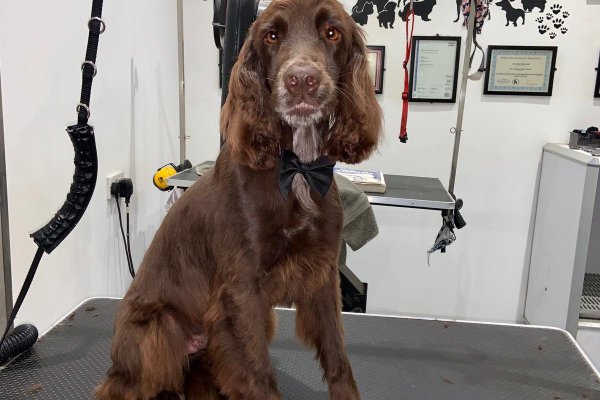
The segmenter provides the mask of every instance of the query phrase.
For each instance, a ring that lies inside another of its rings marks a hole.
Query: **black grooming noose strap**
[[[331,161],[328,157],[324,156],[318,158],[312,162],[305,164],[300,161],[296,154],[288,150],[283,150],[280,161],[279,180],[279,187],[285,199],[291,190],[294,177],[298,174],[302,174],[309,186],[322,197],[326,195],[333,181],[333,169],[335,162]]]
[[[105,25],[101,18],[102,12],[103,0],[93,0],[91,16],[88,22],[89,34],[85,61],[82,65],[82,87],[80,101],[77,107],[78,125],[69,126],[67,130],[75,151],[75,171],[72,184],[66,200],[60,209],[46,225],[31,235],[38,247],[35,256],[8,320],[7,325],[0,341],[1,348],[30,287],[44,252],[50,253],[65,239],[82,217],[91,199],[94,190],[97,177],[97,155],[93,128],[87,124],[90,114],[89,109],[93,79],[97,71],[95,64],[100,34],[104,31]]]
[[[89,108],[79,107],[78,114],[78,125],[86,125],[89,118],[89,109],[93,79],[96,74],[96,66],[95,66],[97,54],[99,39],[100,34],[104,31],[105,25],[101,18],[102,12],[103,0],[93,0],[91,17],[88,23],[89,31],[87,48],[85,61],[82,66],[82,87],[80,101],[80,105],[84,105]]]

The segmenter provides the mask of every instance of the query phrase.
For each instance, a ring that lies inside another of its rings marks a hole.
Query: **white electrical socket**
[[[122,171],[114,171],[106,175],[106,196],[107,200],[111,200],[112,198],[111,191],[111,187],[112,183],[124,178],[124,172]]]

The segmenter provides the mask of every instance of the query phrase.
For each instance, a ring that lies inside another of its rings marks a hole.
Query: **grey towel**
[[[337,174],[334,174],[343,209],[344,218],[343,239],[351,248],[354,251],[358,250],[375,237],[378,233],[378,228],[374,213],[366,195],[349,180]]]

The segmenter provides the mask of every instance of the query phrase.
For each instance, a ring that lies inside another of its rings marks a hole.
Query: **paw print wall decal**
[[[557,29],[563,26],[564,22],[562,19],[558,18],[557,18],[552,21],[552,22],[555,28]]]
[[[562,5],[558,4],[554,4],[553,6],[552,4],[551,10],[555,15],[559,14],[562,10]]]
[[[558,38],[559,34],[565,35],[569,30],[565,25],[566,21],[564,21],[572,15],[565,9],[563,5],[557,3],[552,5],[548,8],[551,12],[541,15],[535,20],[538,24],[538,30],[539,34],[543,35],[547,34],[552,39]]]

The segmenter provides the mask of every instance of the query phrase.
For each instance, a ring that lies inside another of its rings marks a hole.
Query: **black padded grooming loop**
[[[82,64],[82,85],[80,102],[77,106],[78,124],[68,127],[67,131],[72,142],[75,154],[74,158],[75,170],[71,187],[66,199],[62,206],[49,222],[31,235],[38,248],[28,272],[27,276],[12,310],[0,341],[0,350],[2,349],[11,327],[30,287],[44,252],[49,254],[70,234],[84,214],[93,194],[97,178],[98,162],[93,128],[87,124],[90,116],[90,100],[93,79],[97,73],[96,60],[99,37],[106,27],[101,18],[103,0],[93,0],[91,16],[87,24],[89,31],[88,42],[85,60]],[[13,340],[14,331],[9,339]]]
[[[66,128],[73,145],[75,153],[74,163],[75,167],[71,188],[63,205],[49,223],[31,235],[37,245],[42,248],[48,253],[52,252],[67,236],[71,232],[82,217],[92,197],[97,178],[98,162],[93,127],[86,125],[74,125]]]

